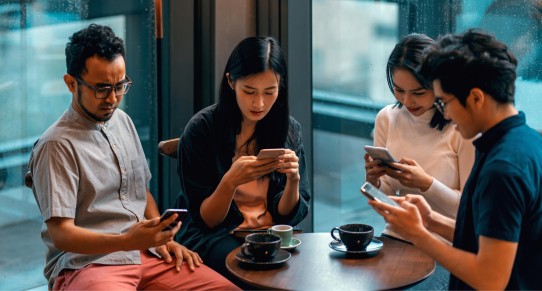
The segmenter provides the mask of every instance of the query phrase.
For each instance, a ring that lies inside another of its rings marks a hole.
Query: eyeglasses
[[[96,99],[104,99],[108,98],[114,89],[115,96],[119,96],[127,94],[132,83],[131,79],[126,75],[126,81],[113,86],[99,86],[97,87],[90,85],[83,80],[77,77],[74,78],[83,85],[92,90],[94,90]]]
[[[445,110],[448,103],[452,102],[455,98],[453,98],[446,102],[445,102],[441,99],[435,99],[434,104],[434,105],[438,110],[440,112],[444,115],[445,114]]]

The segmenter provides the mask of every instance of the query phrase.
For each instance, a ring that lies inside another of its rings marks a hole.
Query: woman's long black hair
[[[386,70],[387,83],[392,93],[394,92],[393,73],[394,69],[405,69],[413,75],[423,88],[432,90],[432,84],[425,77],[420,74],[420,68],[424,58],[424,50],[435,46],[436,42],[426,35],[413,33],[405,36],[398,42],[389,57]],[[445,119],[440,110],[436,110],[430,122],[430,127],[442,130],[450,121]],[[398,101],[395,106],[400,108],[404,105]]]
[[[224,133],[230,139],[241,132],[241,126],[243,117],[237,102],[235,92],[230,86],[226,74],[229,73],[230,81],[234,82],[239,79],[270,70],[280,77],[278,97],[268,114],[261,120],[257,122],[255,130],[244,146],[255,142],[256,153],[262,148],[283,148],[289,136],[289,130],[290,126],[289,115],[287,79],[287,70],[285,56],[277,41],[271,37],[248,37],[241,41],[232,52],[226,65],[220,87],[217,113]]]

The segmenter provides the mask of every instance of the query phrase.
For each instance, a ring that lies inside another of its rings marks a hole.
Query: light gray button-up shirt
[[[117,234],[123,233],[136,222],[143,220],[146,206],[146,186],[151,176],[143,150],[133,122],[126,113],[118,108],[111,119],[102,125],[84,118],[71,107],[40,137],[39,142],[34,146],[29,162],[29,166],[33,179],[33,192],[44,220],[41,233],[42,239],[48,248],[44,273],[51,289],[57,276],[62,269],[78,269],[92,263],[113,265],[120,264],[140,264],[140,251],[118,252],[100,255],[88,255],[66,252],[55,248],[47,231],[46,221],[52,217],[74,218],[75,225],[100,233]]]

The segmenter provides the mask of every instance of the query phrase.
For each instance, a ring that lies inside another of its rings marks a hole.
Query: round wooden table
[[[435,268],[435,261],[430,257],[412,245],[391,239],[380,237],[375,237],[385,244],[378,254],[371,257],[354,256],[333,250],[328,246],[332,239],[329,233],[304,233],[293,235],[302,241],[289,260],[270,269],[254,268],[238,261],[235,257],[241,248],[234,249],[226,258],[226,264],[229,271],[243,281],[256,287],[267,289],[302,290],[367,290],[399,288],[419,281],[431,275]]]

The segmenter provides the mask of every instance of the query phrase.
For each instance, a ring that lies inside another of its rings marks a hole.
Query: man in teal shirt
[[[542,289],[542,163],[542,137],[526,125],[525,115],[514,108],[514,89],[517,61],[507,47],[492,36],[480,31],[470,30],[461,35],[447,35],[439,39],[437,48],[429,52],[422,67],[422,73],[432,79],[436,98],[435,106],[444,113],[445,117],[452,120],[463,137],[469,139],[481,134],[474,142],[476,149],[476,160],[462,195],[456,222],[431,210],[422,196],[413,195],[394,199],[402,204],[398,208],[377,202],[369,202],[396,231],[435,259],[451,273],[449,289]],[[453,247],[443,243],[429,231],[437,233],[453,242]]]

